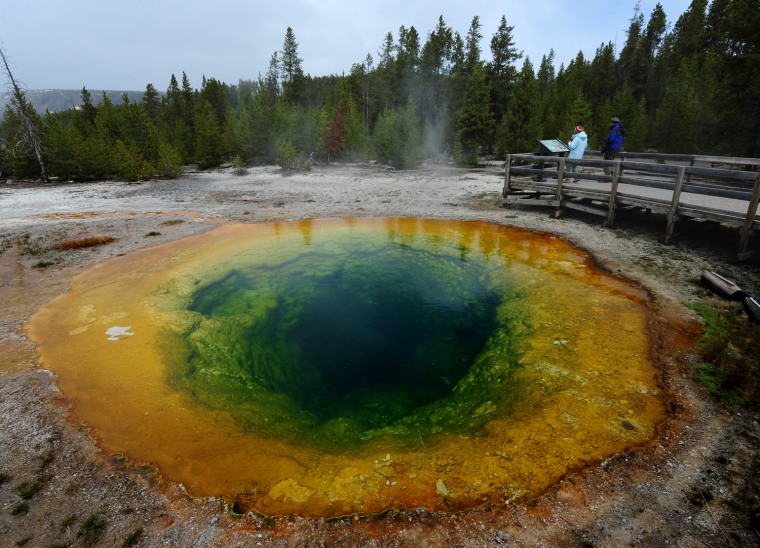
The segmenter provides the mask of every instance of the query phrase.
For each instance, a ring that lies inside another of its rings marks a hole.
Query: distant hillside
[[[54,112],[62,111],[75,107],[81,106],[81,89],[79,90],[26,90],[25,95],[39,113],[43,113],[47,110]],[[106,90],[105,93],[114,104],[121,104],[122,100],[122,94],[126,93],[131,101],[138,101],[142,99],[144,93],[141,91],[110,91]],[[0,118],[4,112],[5,107],[10,101],[11,93],[6,90],[0,94]],[[101,90],[89,90],[93,103],[98,104],[101,100],[104,92]]]

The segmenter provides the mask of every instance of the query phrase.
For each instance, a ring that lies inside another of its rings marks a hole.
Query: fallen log
[[[726,299],[739,301],[747,297],[746,293],[733,282],[714,272],[708,271],[703,271],[701,278],[701,283],[707,287],[712,292]]]
[[[746,296],[743,301],[743,304],[749,318],[753,323],[760,323],[760,304],[757,300],[752,297]]]

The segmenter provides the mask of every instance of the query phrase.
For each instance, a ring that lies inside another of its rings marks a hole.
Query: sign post
[[[537,140],[541,148],[539,155],[544,156],[553,156],[564,157],[565,155],[570,149],[565,143],[558,139],[546,139],[544,140]],[[541,173],[533,179],[539,181],[543,181],[543,177]],[[544,162],[539,162],[538,169],[544,170]]]

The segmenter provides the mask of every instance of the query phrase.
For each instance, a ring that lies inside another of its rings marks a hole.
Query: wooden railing
[[[683,218],[710,220],[739,229],[738,259],[746,259],[758,252],[748,250],[752,231],[760,231],[760,219],[757,215],[760,198],[760,159],[711,156],[638,153],[622,153],[617,160],[604,160],[599,153],[591,152],[583,160],[531,154],[508,155],[505,161],[504,206],[515,204],[555,207],[555,216],[561,215],[565,209],[573,209],[606,217],[606,226],[613,226],[616,212],[619,208],[637,208],[666,214],[665,243],[672,242],[676,222]],[[580,177],[583,182],[578,185],[567,183],[570,177]],[[566,173],[569,165],[575,166],[576,173]]]

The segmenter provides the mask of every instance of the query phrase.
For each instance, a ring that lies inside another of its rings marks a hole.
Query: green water
[[[338,234],[325,239],[311,238],[304,243],[287,242],[287,248],[253,250],[215,269],[214,279],[200,283],[187,307],[196,319],[184,335],[185,358],[173,368],[172,381],[206,405],[232,414],[245,428],[305,443],[345,447],[383,436],[401,442],[419,442],[444,431],[474,432],[496,413],[507,413],[517,393],[510,374],[515,367],[521,322],[519,301],[501,265],[453,242],[430,240],[409,244],[391,239]]]

